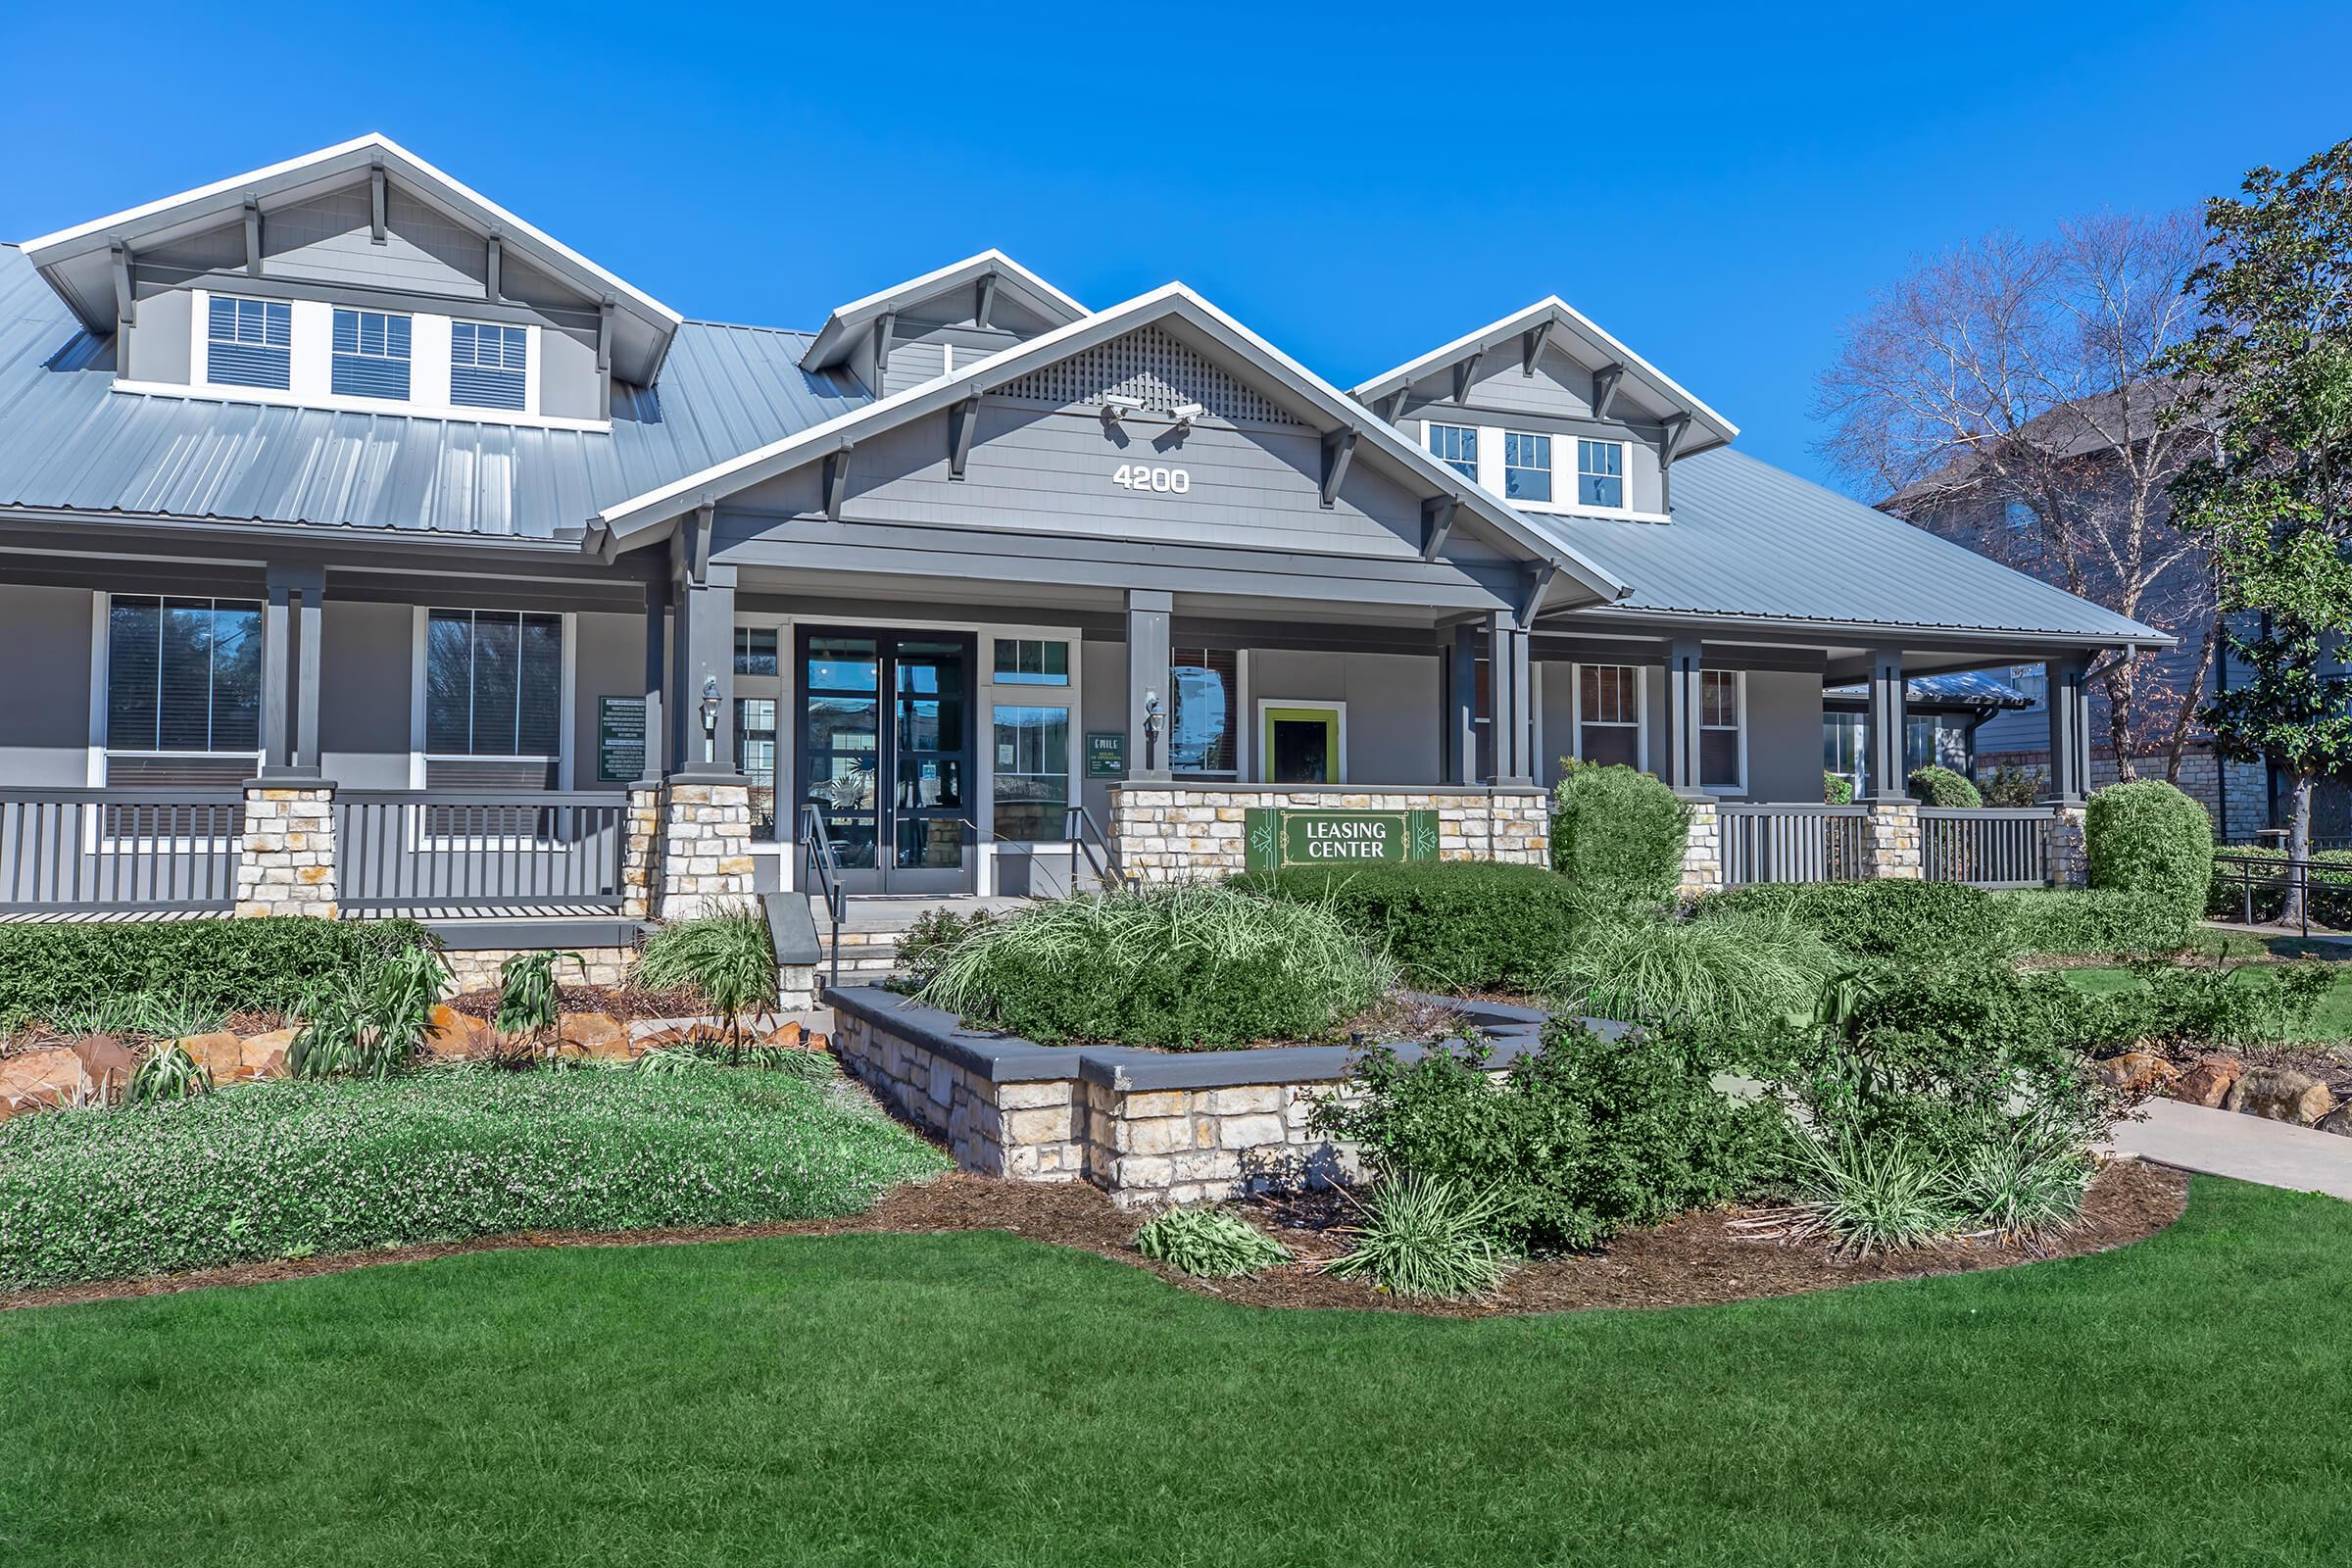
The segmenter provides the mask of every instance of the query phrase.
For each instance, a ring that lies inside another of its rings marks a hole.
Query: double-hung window
[[[1706,789],[1736,791],[1743,789],[1743,679],[1739,671],[1704,670],[1700,675],[1700,785]]]
[[[451,403],[457,405],[522,412],[526,408],[528,334],[525,327],[456,321],[451,325]]]
[[[1616,511],[1628,510],[1625,483],[1625,445],[1619,442],[1578,439],[1578,480],[1577,503],[1583,507]]]
[[[111,759],[141,758],[126,767],[110,765],[110,781],[121,782],[132,772],[156,773],[158,758],[232,757],[248,768],[260,750],[262,613],[258,602],[218,599],[115,595],[108,606],[105,747]]]
[[[1526,432],[1506,432],[1504,436],[1504,495],[1509,500],[1548,503],[1553,499],[1551,436]]]
[[[211,383],[286,390],[290,384],[291,307],[283,302],[215,295],[209,300],[206,377]]]
[[[487,761],[491,768],[449,768],[460,783],[553,784],[561,757],[564,650],[564,623],[562,614],[433,609],[427,612],[424,691],[425,750],[429,760],[460,763]]]
[[[1577,738],[1576,755],[1589,763],[1642,766],[1642,681],[1636,665],[1578,665]]]
[[[407,401],[411,395],[412,321],[409,316],[339,308],[333,312],[330,388],[335,395]]]
[[[1428,449],[1433,456],[1474,482],[1478,480],[1478,431],[1477,427],[1431,422],[1426,425]]]

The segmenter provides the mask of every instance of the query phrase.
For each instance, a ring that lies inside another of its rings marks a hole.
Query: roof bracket
[[[703,503],[682,520],[679,536],[678,565],[688,583],[694,586],[704,586],[707,581],[710,556],[715,511],[714,503]]]
[[[1474,351],[1453,366],[1453,385],[1452,400],[1457,404],[1464,404],[1470,386],[1474,383],[1479,367],[1486,351],[1482,348]]]
[[[826,455],[823,463],[821,479],[824,509],[828,519],[837,522],[841,521],[853,445],[846,442],[835,451]]]
[[[257,277],[262,275],[262,216],[258,200],[249,197],[243,204],[242,214],[245,266],[248,275]]]
[[[387,178],[380,152],[372,159],[370,168],[371,242],[379,245],[387,243],[386,212],[387,208]]]
[[[1425,500],[1422,507],[1422,532],[1421,558],[1425,561],[1437,561],[1452,528],[1460,497],[1454,493],[1444,496]]]
[[[501,302],[502,295],[503,234],[494,229],[487,238],[485,244],[485,300],[492,303]]]
[[[1394,424],[1400,415],[1406,401],[1408,389],[1400,387],[1381,401],[1387,406],[1379,412],[1384,421]]]
[[[999,285],[999,275],[993,271],[983,274],[976,283],[974,318],[976,324],[984,328],[991,327]]]
[[[118,333],[135,325],[135,296],[131,281],[131,252],[127,246],[118,241],[110,246]]]
[[[950,415],[950,479],[963,481],[979,416],[981,398],[975,395],[955,406]]]
[[[1532,376],[1537,363],[1548,342],[1555,324],[1552,318],[1547,318],[1522,335],[1522,376]]]
[[[1345,427],[1327,432],[1322,437],[1322,470],[1320,505],[1327,510],[1333,507],[1360,436],[1360,431],[1352,427]]]
[[[1682,451],[1693,422],[1692,416],[1687,413],[1676,413],[1664,421],[1664,435],[1660,455],[1661,468],[1670,467]]]
[[[612,363],[612,352],[616,303],[610,296],[601,301],[597,342],[597,363],[600,375],[610,376]]]
[[[895,330],[896,313],[885,313],[876,319],[873,328],[870,354],[871,373],[868,385],[869,390],[876,399],[883,396],[884,379]]]
[[[1519,620],[1522,625],[1532,625],[1538,611],[1559,570],[1557,563],[1547,561],[1535,565],[1530,571],[1526,596],[1519,608]]]
[[[1593,375],[1592,409],[1594,417],[1608,418],[1626,368],[1622,363],[1613,363],[1597,370]]]

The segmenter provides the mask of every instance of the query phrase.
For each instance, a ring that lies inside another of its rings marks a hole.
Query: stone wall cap
[[[746,774],[721,768],[698,768],[681,769],[665,776],[664,782],[670,784],[750,787],[754,781]]]

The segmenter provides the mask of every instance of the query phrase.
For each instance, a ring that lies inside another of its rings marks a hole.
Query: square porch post
[[[1487,620],[1492,749],[1489,782],[1500,786],[1529,786],[1534,783],[1531,639],[1528,628],[1516,611],[1490,611]]]
[[[1477,661],[1484,628],[1468,621],[1454,628],[1452,639],[1445,653],[1446,665],[1443,751],[1446,783],[1468,786],[1479,781],[1476,742],[1477,698],[1476,687]]]
[[[1873,801],[1908,800],[1905,753],[1907,692],[1900,651],[1874,649],[1868,684],[1868,710],[1865,761]]]
[[[274,563],[266,567],[261,727],[264,777],[319,777],[322,771],[319,726],[324,568],[317,564]]]
[[[2079,655],[2045,662],[2045,681],[2050,760],[2046,802],[2056,806],[2079,806],[2083,802],[2089,775],[2089,760],[2087,661]]]
[[[667,672],[667,626],[670,587],[666,580],[655,579],[645,585],[645,658],[643,683],[645,707],[644,763],[641,776],[643,782],[658,785],[663,775],[669,752],[664,701]]]
[[[1666,762],[1663,780],[1680,798],[1697,799],[1705,796],[1701,781],[1701,701],[1703,651],[1697,639],[1678,639],[1670,645],[1666,662],[1663,698],[1666,738]]]
[[[678,582],[674,658],[668,702],[672,711],[671,734],[677,743],[671,772],[730,776],[736,772],[732,692],[736,568],[729,564],[711,563],[698,580],[689,575]],[[704,707],[715,693],[715,728],[705,730]]]
[[[1172,594],[1166,591],[1129,590],[1126,596],[1126,633],[1130,764],[1128,776],[1131,781],[1164,781],[1170,778],[1166,740],[1173,710],[1170,668]]]

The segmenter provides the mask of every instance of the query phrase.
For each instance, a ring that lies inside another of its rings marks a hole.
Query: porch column
[[[1701,700],[1703,654],[1698,640],[1679,638],[1670,645],[1664,670],[1664,710],[1666,757],[1663,779],[1677,796],[1694,800],[1705,795],[1701,782]]]
[[[1174,711],[1170,676],[1172,594],[1166,591],[1129,590],[1127,594],[1126,626],[1130,767],[1127,777],[1132,781],[1165,781],[1171,776],[1167,755],[1167,738]],[[1248,734],[1249,716],[1238,715],[1243,733]]]
[[[322,771],[319,739],[319,700],[324,570],[320,565],[273,563],[266,568],[261,723],[264,777],[319,777]]]
[[[1906,687],[1900,651],[1874,650],[1868,683],[1868,712],[1865,742],[1865,768],[1873,801],[1908,800],[1904,745],[1906,722]]]
[[[663,697],[667,673],[669,582],[663,577],[649,580],[645,585],[644,757],[639,779],[628,786],[622,871],[623,917],[640,920],[652,917],[660,906],[660,868],[663,830],[661,801],[667,758],[672,752]]]
[[[677,585],[675,647],[670,702],[674,709],[670,732],[677,742],[671,773],[733,776],[736,771],[732,691],[736,567],[714,562],[706,567],[699,580],[687,575]],[[705,711],[715,698],[714,722],[707,729]]]
[[[657,785],[663,776],[668,750],[668,732],[664,717],[664,690],[666,682],[669,584],[662,580],[649,580],[645,590],[645,660],[643,685],[645,708],[645,739],[642,780]]]
[[[1445,653],[1446,665],[1443,757],[1446,783],[1468,786],[1479,780],[1476,745],[1477,695],[1476,690],[1477,660],[1483,629],[1479,624],[1466,622],[1454,628],[1452,639]]]
[[[1533,751],[1533,701],[1529,631],[1515,611],[1491,611],[1487,619],[1492,749],[1493,753],[1489,780],[1492,784],[1526,786],[1534,783]]]
[[[2058,806],[2075,806],[2082,803],[2089,775],[2089,760],[2087,661],[2079,655],[2045,662],[2045,678],[2050,759],[2046,802]]]

